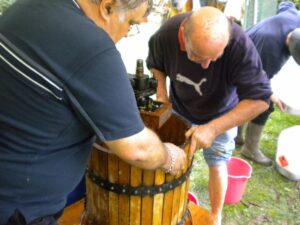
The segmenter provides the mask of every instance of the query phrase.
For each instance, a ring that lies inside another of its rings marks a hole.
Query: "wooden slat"
[[[98,204],[100,205],[99,210],[97,213],[98,214],[97,219],[98,217],[97,223],[102,224],[109,224],[109,213],[108,215],[109,208],[108,203],[109,199],[108,192],[105,190],[99,187],[98,190]],[[99,170],[99,175],[103,180],[107,180],[108,178],[108,153],[103,152],[99,151],[99,159],[101,167],[100,172]]]
[[[152,225],[153,213],[153,196],[147,195],[149,196],[146,196],[142,197],[142,212],[141,219],[142,217],[141,224],[142,225]],[[155,171],[144,170],[143,171],[143,184],[142,184],[144,187],[149,186],[153,186],[154,184]]]
[[[185,208],[184,208],[186,200],[187,202],[186,193],[186,182],[184,182],[180,187],[180,198],[179,202],[178,215],[178,221],[177,223],[181,221],[185,212]]]
[[[184,213],[185,213],[187,204],[186,205],[187,199],[187,195],[189,187],[189,185],[188,187],[189,182],[185,182],[181,185],[180,196],[179,208],[178,217],[178,223],[180,222],[183,217]],[[190,165],[191,161],[189,155],[189,149],[190,145],[185,145],[183,150],[184,150],[187,155],[187,159],[185,163],[185,168],[183,172],[183,174],[185,174],[187,170]]]
[[[191,165],[192,167],[192,158],[189,153],[190,144],[186,144],[184,147],[184,150],[187,155],[187,166],[185,170],[185,173],[189,168]],[[188,203],[187,198],[190,185],[190,178],[188,178],[185,183],[186,187],[185,188],[185,201],[183,207],[184,211],[186,210],[188,206],[187,203]]]
[[[95,199],[96,195],[94,184],[90,179],[91,178],[86,177],[86,187],[87,191],[89,194],[87,197],[87,212],[91,220],[96,220],[96,210],[94,206],[96,201]],[[90,171],[94,172],[97,165],[98,164],[97,155],[95,151],[92,151],[91,156],[91,158],[88,166],[89,166]]]
[[[181,193],[181,186],[177,186],[174,190],[173,200],[172,211],[172,218],[171,225],[176,225],[178,220],[179,205],[180,201]],[[176,179],[180,177],[183,174],[180,174],[176,176]]]
[[[119,208],[118,203],[118,194],[112,191],[109,191],[109,203],[108,201],[109,207],[109,225],[118,225],[119,217],[118,219],[119,214],[118,209]],[[108,157],[108,181],[113,184],[117,184],[118,182],[118,159],[115,155],[111,154],[109,154]]]
[[[163,213],[163,219],[162,224],[165,225],[170,225],[172,220],[172,210],[173,202],[174,190],[171,190],[166,193],[165,194],[164,198]],[[174,176],[170,175],[166,175],[166,183],[168,183],[174,180]]]
[[[139,196],[131,196],[130,199],[130,225],[140,225],[141,221],[141,197]],[[131,169],[131,175],[130,182],[132,187],[136,187],[141,186],[142,182],[142,170],[136,167],[132,166]]]
[[[163,213],[164,197],[164,193],[160,193],[162,194],[158,194],[154,195],[153,214],[153,225],[161,225],[162,223]],[[164,183],[165,183],[165,173],[160,170],[157,170],[155,173],[155,185],[160,185]]]
[[[130,218],[129,213],[130,215],[130,197],[127,195],[121,195],[123,194],[119,195],[119,225],[125,225],[129,224]],[[127,163],[121,160],[119,160],[119,184],[124,185],[129,185],[130,183],[130,165]]]

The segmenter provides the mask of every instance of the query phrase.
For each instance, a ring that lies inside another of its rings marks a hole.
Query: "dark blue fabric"
[[[295,6],[292,2],[287,1],[280,4],[278,10],[278,14],[272,17],[268,18],[253,26],[247,29],[246,32],[252,40],[258,51],[262,61],[263,67],[267,74],[270,79],[277,73],[286,62],[290,56],[288,48],[286,44],[287,35],[296,28],[300,26],[300,15]]]
[[[46,215],[52,215],[62,209],[65,205],[67,196],[81,180],[95,137],[93,131],[86,126],[74,111],[68,102],[61,102],[31,82],[21,78],[15,70],[0,59],[0,193],[0,225],[6,224],[8,218],[17,209],[23,214],[27,222]],[[72,92],[103,134],[106,140],[113,140],[133,135],[141,131],[144,127],[137,108],[135,98],[123,62],[113,42],[106,33],[85,16],[72,0],[19,0],[1,16],[0,25],[0,32],[34,60],[57,76]]]
[[[300,27],[300,15],[295,6],[292,2],[287,1],[279,4],[278,12],[275,16],[268,18],[253,26],[247,29],[246,32],[252,40],[258,51],[262,61],[263,67],[267,74],[270,79],[279,72],[279,71],[289,58],[290,54],[288,48],[286,44],[287,35],[296,28]],[[270,105],[270,108],[251,122],[253,122],[260,125],[264,125],[266,122],[269,116],[274,110],[273,105]]]
[[[262,69],[260,58],[252,42],[238,25],[232,23],[232,38],[229,44],[226,48],[222,57],[215,62],[212,62],[206,70],[202,69],[201,65],[188,60],[186,52],[180,50],[178,36],[178,31],[180,24],[188,14],[181,14],[172,18],[163,25],[151,38],[149,42],[149,52],[146,65],[150,68],[155,68],[166,73],[170,78],[171,82],[170,87],[170,98],[173,104],[174,109],[193,123],[198,124],[204,123],[221,115],[232,109],[240,100],[247,99],[262,99],[267,101],[271,93],[270,85],[267,77],[265,73]],[[203,81],[201,88],[202,95],[191,85],[181,82],[176,79],[179,74],[191,80],[193,83],[198,84]]]
[[[85,197],[86,193],[86,188],[85,177],[83,177],[83,178],[80,182],[72,192],[68,194],[66,206],[70,205],[81,199]]]
[[[10,217],[8,221],[5,225],[59,225],[57,221],[58,218],[63,214],[63,210],[59,212],[54,215],[51,215],[43,217],[38,218],[33,221],[29,223],[27,223],[25,218],[23,214],[20,211],[16,210],[15,211]]]

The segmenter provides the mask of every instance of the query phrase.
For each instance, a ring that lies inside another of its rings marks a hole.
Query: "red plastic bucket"
[[[191,192],[188,192],[188,199],[196,205],[199,205],[199,202],[196,196],[196,195]]]
[[[241,199],[244,193],[245,188],[248,180],[251,177],[252,169],[251,165],[246,161],[236,157],[232,157],[228,163],[227,165],[228,173],[228,185],[225,197],[225,199],[224,203],[227,204],[233,204],[238,203]]]

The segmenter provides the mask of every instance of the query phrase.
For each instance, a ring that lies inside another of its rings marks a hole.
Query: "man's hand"
[[[177,175],[181,172],[183,172],[186,168],[187,161],[185,152],[182,149],[175,145],[171,143],[164,143],[165,148],[167,153],[167,159],[162,169],[167,173],[169,173],[176,176]]]
[[[286,110],[286,106],[277,96],[273,95],[270,97],[270,98],[272,102],[276,105],[277,105],[277,106],[280,110],[280,111],[284,112]]]
[[[197,149],[204,148],[209,148],[212,144],[216,137],[216,133],[214,127],[209,124],[205,124],[205,125],[194,126],[187,131],[185,135],[186,137],[191,139],[190,150],[190,155],[192,156],[195,152]]]

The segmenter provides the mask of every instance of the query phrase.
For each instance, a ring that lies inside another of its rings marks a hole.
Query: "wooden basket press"
[[[191,160],[187,156],[186,166],[187,170],[175,177],[158,170],[154,171],[144,170],[138,168],[130,165],[112,154],[99,150],[103,144],[99,140],[93,148],[91,159],[88,166],[86,178],[87,193],[86,210],[86,215],[89,225],[171,225],[184,224],[187,208],[187,196],[189,188],[189,176],[191,169]],[[151,126],[151,120],[147,119],[146,125],[155,130],[163,142],[170,142],[183,147],[186,153],[188,151],[189,145],[185,143],[185,132],[189,129],[190,125],[182,118],[174,114],[172,114],[161,127],[156,125]]]

